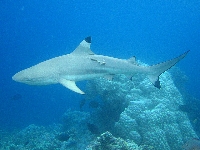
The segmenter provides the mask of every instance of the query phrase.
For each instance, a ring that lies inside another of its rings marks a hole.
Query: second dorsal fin
[[[127,60],[127,61],[131,63],[136,65],[137,64],[136,59],[136,57],[134,56],[130,58]]]

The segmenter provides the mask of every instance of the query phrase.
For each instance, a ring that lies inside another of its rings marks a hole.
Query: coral
[[[104,133],[99,136],[101,137],[97,137],[97,139],[95,141],[91,142],[91,144],[87,146],[88,147],[84,150],[139,150],[139,147],[134,142],[129,140],[125,141],[123,139],[114,137],[111,133],[107,131],[107,132]]]
[[[112,129],[115,123],[115,122],[119,120],[120,115],[125,109],[128,105],[129,100],[126,97],[128,91],[123,91],[123,86],[127,86],[128,89],[130,85],[132,84],[128,85],[129,83],[125,82],[127,85],[122,85],[121,82],[115,82],[106,80],[105,84],[105,79],[101,78],[100,79],[91,81],[87,84],[86,98],[88,99],[92,99],[98,94],[100,95],[102,102],[100,106],[91,114],[91,120],[96,123],[97,127],[98,126],[101,133]],[[127,81],[126,77],[122,78],[120,76],[116,76],[114,80],[119,80],[123,82],[125,80]]]
[[[86,112],[75,111],[71,111],[70,109],[66,111],[62,117],[62,124],[63,130],[69,130],[71,128],[81,128],[85,129],[86,127],[86,125],[90,116],[90,114]],[[83,126],[80,126],[81,125]]]
[[[43,127],[39,127],[32,124],[33,125],[30,125],[24,129],[20,131],[10,134],[12,135],[7,135],[5,139],[4,139],[2,143],[3,143],[2,149],[9,150],[13,149],[14,150],[25,150],[29,149],[36,150],[42,150],[47,149],[52,150],[57,148],[61,146],[63,144],[55,139],[55,136],[58,132],[55,130],[51,130],[54,129],[59,128],[59,126],[57,125],[47,128]]]
[[[98,129],[94,124],[90,123],[90,114],[86,112],[74,111],[68,110],[63,116],[62,131],[65,132],[71,133],[71,136],[74,141],[74,145],[73,148],[76,149],[83,149],[88,145],[90,141],[94,139],[97,136],[94,134],[98,133]]]
[[[109,130],[114,135],[126,139],[130,139],[143,147],[143,149],[148,149],[161,150],[163,149],[168,150],[172,149],[181,150],[182,145],[189,139],[197,136],[193,129],[189,120],[186,113],[182,112],[179,108],[180,105],[183,105],[183,97],[175,85],[171,77],[170,73],[166,72],[160,76],[161,86],[160,90],[156,88],[150,83],[149,79],[137,74],[132,77],[132,82],[127,79],[124,75],[118,75],[113,81],[109,81],[105,79],[98,79],[94,81],[90,81],[89,86],[90,92],[88,89],[89,95],[99,94],[102,98],[103,103],[109,103],[109,107],[104,107],[105,111],[108,109],[113,110],[119,102],[122,106],[117,109],[120,111],[116,111],[111,115],[107,113],[107,118],[102,115],[103,113],[99,111],[97,116],[102,116],[103,119],[109,122],[109,119],[112,120],[113,116],[118,117],[118,120],[113,120]],[[129,105],[122,105],[127,104]]]
[[[55,137],[60,141],[68,141],[70,137],[70,134],[65,132],[63,132],[59,134]]]

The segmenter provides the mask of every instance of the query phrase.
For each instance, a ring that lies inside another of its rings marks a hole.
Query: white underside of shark
[[[186,56],[189,51],[188,51],[181,55],[175,58],[165,62],[150,66],[142,66],[137,64],[134,57],[127,60],[110,57],[101,55],[97,55],[92,52],[90,48],[91,41],[91,37],[86,37],[72,53],[47,60],[40,63],[17,73],[12,77],[13,80],[31,85],[44,85],[55,84],[59,83],[71,90],[81,94],[85,93],[77,87],[75,83],[77,81],[88,80],[93,79],[99,77],[105,77],[111,79],[114,75],[119,74],[124,74],[132,77],[135,73],[139,73],[144,74],[148,77],[155,87],[160,88],[159,76],[164,72],[170,68]]]

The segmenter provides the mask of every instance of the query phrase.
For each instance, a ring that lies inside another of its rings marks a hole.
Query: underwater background
[[[76,83],[78,86],[92,95],[89,99],[97,101],[93,103],[87,102],[80,111],[81,102],[86,99],[84,96],[71,91],[60,85],[36,86],[30,86],[12,81],[12,77],[16,72],[34,65],[45,60],[72,52],[85,37],[92,36],[92,41],[91,48],[94,53],[125,59],[135,56],[139,60],[144,63],[151,65],[171,59],[179,55],[188,50],[190,50],[189,54],[173,68],[169,71],[175,86],[181,94],[183,100],[177,106],[180,111],[188,115],[195,133],[191,130],[192,135],[199,135],[200,129],[200,99],[199,89],[200,81],[200,65],[199,61],[200,51],[200,1],[178,0],[173,1],[161,0],[152,1],[148,0],[137,1],[135,0],[109,0],[105,1],[97,0],[74,0],[70,1],[64,0],[57,1],[49,0],[35,0],[29,1],[21,0],[17,1],[11,0],[0,0],[0,67],[1,72],[0,77],[0,131],[12,132],[14,130],[22,130],[33,123],[37,127],[63,123],[63,113],[68,115],[74,111],[90,113],[95,119],[95,113],[99,115],[97,103],[101,103],[101,109],[109,109],[108,105],[102,104],[102,90],[90,91],[93,84],[104,83],[106,88],[107,82],[99,80],[88,83],[85,81]],[[94,125],[94,118],[92,123],[87,123],[87,128],[96,135],[100,132],[96,129],[98,125]],[[120,92],[112,91],[108,94],[119,97]],[[123,103],[123,108],[117,113],[120,115],[128,105]],[[123,88],[128,95],[131,86],[127,90],[123,85]],[[115,122],[120,121],[117,115]],[[106,131],[107,128],[100,130],[98,126],[98,130]],[[140,92],[136,92],[138,95],[134,97],[140,96]],[[117,130],[119,124],[114,126]],[[120,78],[119,81],[127,82]],[[160,82],[164,85],[168,83]],[[140,146],[141,141],[137,142]],[[131,99],[131,93],[128,98]],[[121,132],[117,135],[123,135]],[[167,96],[160,94],[164,97],[168,97]],[[121,136],[121,138],[129,138]],[[145,88],[144,91],[149,91]],[[162,80],[166,82],[169,80]]]

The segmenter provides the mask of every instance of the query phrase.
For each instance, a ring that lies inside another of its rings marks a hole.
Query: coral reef
[[[126,76],[123,75],[115,77],[113,81],[109,81],[105,79],[98,79],[94,81],[90,81],[88,84],[88,95],[92,97],[93,95],[98,94],[102,97],[102,102],[109,103],[109,107],[104,107],[105,109],[109,109],[111,110],[117,108],[118,111],[116,111],[112,114],[107,113],[106,117],[102,116],[101,119],[105,122],[110,122],[110,120],[113,120],[113,116],[117,116],[118,120],[114,120],[111,124],[110,130],[113,135],[126,139],[130,139],[143,147],[143,149],[148,149],[161,150],[163,149],[168,150],[172,149],[181,150],[182,146],[189,138],[193,138],[197,136],[192,127],[186,113],[179,110],[179,105],[183,105],[183,98],[176,86],[175,86],[170,74],[171,73],[165,72],[160,78],[162,87],[160,90],[156,88],[152,85],[148,79],[143,76],[135,74],[132,78],[133,82],[128,80]],[[102,113],[99,110],[98,113]],[[120,103],[117,107],[115,106]]]
[[[193,126],[193,127],[196,131],[199,137],[200,135],[200,99],[198,99],[190,95],[188,95],[184,97],[184,105],[180,105],[179,108],[182,111],[187,113],[191,121],[191,123]]]
[[[118,138],[114,137],[111,133],[107,131],[107,132],[104,133],[99,136],[101,137],[97,137],[97,139],[90,143],[92,144],[88,145],[86,149],[84,150],[140,150],[140,148],[132,141],[128,140],[126,141],[120,138]]]
[[[33,124],[32,124],[25,128],[21,130],[17,130],[11,133],[7,133],[2,131],[0,131],[1,138],[0,136],[0,149],[5,150],[65,150],[65,149],[69,150],[73,150],[77,149],[84,150],[90,142],[94,140],[97,136],[96,133],[98,129],[91,123],[90,122],[90,113],[75,111],[67,110],[65,114],[62,117],[62,124],[54,124],[49,126],[43,127],[45,126],[37,126]]]
[[[95,138],[97,138],[93,136],[88,129],[84,129],[85,131],[84,132],[81,128],[82,124],[75,124],[74,123],[75,127],[74,129],[71,125],[69,129],[64,132],[62,125],[57,124],[45,127],[32,124],[25,128],[25,129],[11,133],[6,133],[0,132],[1,137],[0,142],[0,149],[3,150],[65,150],[65,149],[69,150],[73,150],[77,149],[84,150],[87,145]],[[75,113],[71,112],[69,113],[73,116],[77,115],[76,111]],[[83,115],[85,115],[84,112]],[[79,125],[80,127],[77,126]]]
[[[81,149],[85,149],[85,148],[89,143],[91,141],[95,138],[96,138],[96,135],[94,133],[98,132],[96,128],[98,128],[91,123],[90,122],[90,114],[86,112],[74,111],[68,110],[63,116],[62,131],[66,132],[71,133],[71,134],[73,138],[74,142],[73,148],[83,150]]]
[[[5,150],[27,150],[31,149],[32,150],[42,150],[47,149],[51,150],[56,149],[63,146],[62,142],[55,140],[55,136],[57,133],[57,128],[59,128],[59,126],[58,125],[52,126],[48,128],[43,127],[39,127],[32,124],[33,125],[30,125],[24,129],[20,131],[15,131],[14,133],[10,134],[8,134],[1,139],[1,147],[0,149]]]
[[[120,114],[124,111],[127,106],[128,108],[129,101],[126,97],[129,90],[132,88],[130,83],[129,81],[128,83],[126,78],[121,78],[121,76],[115,76],[115,80],[118,80],[119,82],[110,81],[102,78],[95,80],[89,81],[87,85],[86,95],[86,99],[88,100],[93,99],[98,95],[100,95],[102,102],[96,110],[92,112],[91,117],[92,122],[93,122],[99,127],[99,131],[102,133],[113,128],[115,122],[119,120]],[[127,91],[123,88],[122,87],[126,86]]]

